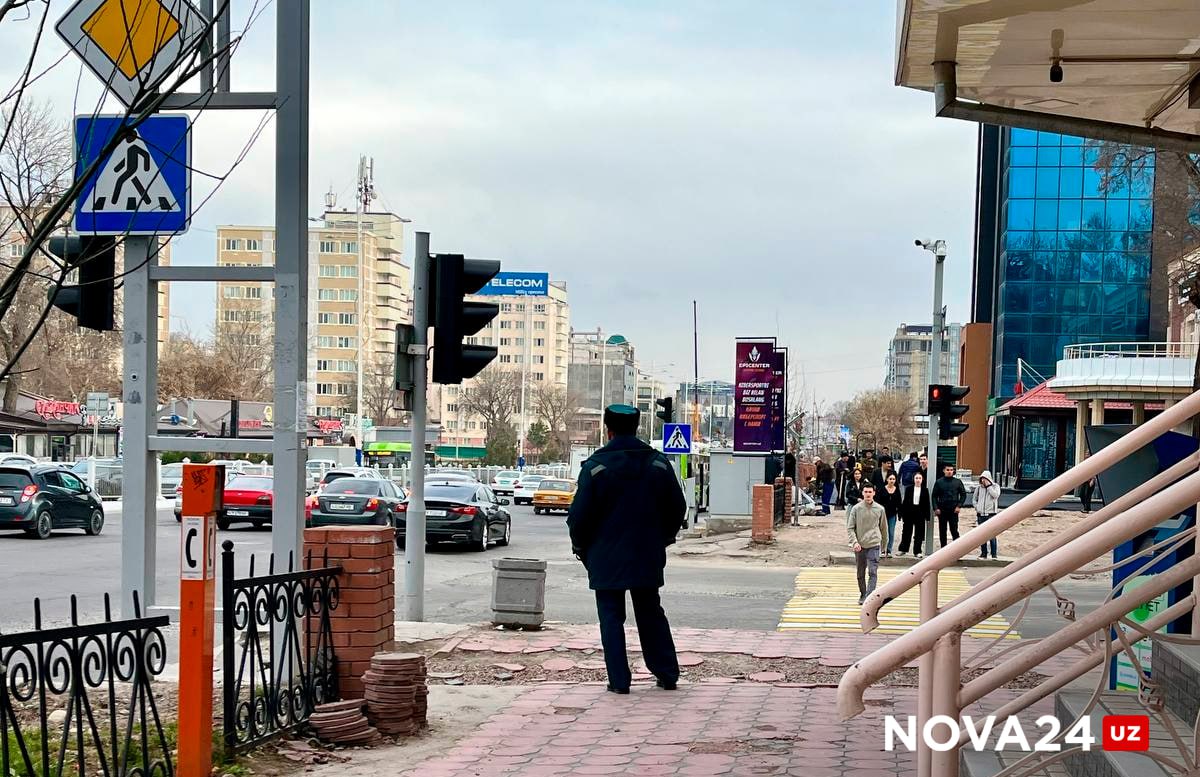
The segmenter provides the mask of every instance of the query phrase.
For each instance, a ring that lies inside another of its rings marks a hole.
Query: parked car
[[[7,453],[0,456],[0,465],[35,466],[39,463],[37,459],[28,455],[16,453]]]
[[[248,475],[234,477],[225,483],[223,497],[223,507],[217,518],[218,529],[227,530],[232,523],[250,523],[257,528],[271,521],[273,496],[273,478],[259,476]]]
[[[336,480],[348,478],[384,480],[385,479],[378,469],[366,467],[343,467],[329,470],[322,477],[316,488],[318,493],[325,491],[330,483]]]
[[[518,481],[513,485],[513,502],[515,505],[528,504],[532,503],[533,496],[536,491],[539,484],[548,477],[544,475],[522,475]]]
[[[570,480],[551,478],[545,478],[539,483],[532,500],[535,514],[547,513],[556,510],[567,511],[571,507],[576,489],[576,483]]]
[[[183,474],[183,463],[169,463],[161,466],[160,475],[160,489],[162,497],[172,498],[175,492],[176,487],[182,482]]]
[[[515,483],[521,478],[521,472],[514,470],[501,470],[492,478],[491,487],[494,493],[501,494],[513,495]]]
[[[182,483],[176,486],[174,496],[174,512],[177,522],[182,522]]]
[[[509,504],[508,500],[498,498],[490,488],[478,483],[446,481],[428,484],[424,490],[426,514],[426,543],[430,545],[445,541],[469,545],[478,551],[486,551],[490,545],[507,546],[511,541],[511,516],[504,508]],[[405,547],[406,513],[401,513],[395,522],[397,547]]]
[[[315,497],[308,523],[313,526],[348,525],[373,525],[384,526],[395,525],[396,517],[404,515],[407,509],[407,495],[405,491],[388,480],[380,478],[343,478],[335,481]]]
[[[468,481],[479,482],[477,477],[469,471],[461,469],[447,468],[430,469],[426,474],[426,481],[431,482],[435,480],[445,481],[446,480],[464,480]]]
[[[306,463],[306,471],[307,483],[309,490],[315,490],[326,472],[332,469],[338,468],[338,462],[330,459],[309,459]]]
[[[41,539],[48,539],[55,529],[80,528],[92,536],[100,534],[104,525],[104,513],[102,503],[90,487],[68,469],[58,464],[40,464],[34,466],[0,465],[0,529],[23,530],[29,535]]]

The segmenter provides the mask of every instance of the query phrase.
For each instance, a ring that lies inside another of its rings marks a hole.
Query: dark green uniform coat
[[[634,436],[617,436],[584,462],[578,480],[578,487],[567,521],[572,542],[587,567],[591,589],[624,589],[657,588],[663,586],[667,546],[673,543],[686,518],[686,502],[675,473],[668,458]]]

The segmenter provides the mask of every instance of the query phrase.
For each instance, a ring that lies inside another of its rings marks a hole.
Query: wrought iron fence
[[[773,518],[774,524],[778,526],[785,522],[789,518],[786,514],[786,481],[782,482],[777,480],[773,488]]]
[[[169,623],[168,616],[142,617],[136,591],[134,595],[135,618],[114,621],[108,595],[104,600],[104,622],[81,625],[75,596],[71,597],[70,626],[43,629],[40,599],[34,599],[34,631],[0,635],[0,775],[27,775],[98,774],[104,777],[122,775],[173,775],[172,746],[164,730],[151,682],[166,665],[166,648],[161,629]]]
[[[255,577],[255,561],[252,555],[248,578],[235,578],[233,543],[225,540],[222,547],[223,647],[223,711],[225,747],[228,753],[242,752],[297,728],[307,720],[315,706],[338,699],[336,658],[333,651],[330,613],[339,606],[338,567],[329,567],[327,558],[319,559],[321,566],[315,568],[311,554],[304,569],[294,570],[290,554],[287,571],[275,573],[274,555],[270,559],[267,575]]]

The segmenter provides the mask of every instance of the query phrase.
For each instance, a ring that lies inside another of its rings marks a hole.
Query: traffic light
[[[65,266],[77,271],[76,285],[64,285],[56,291],[52,288],[48,291],[48,299],[56,307],[77,318],[79,326],[101,331],[112,331],[115,327],[114,315],[115,305],[115,238],[110,236],[51,237],[48,243],[49,252],[60,258]]]
[[[409,348],[414,341],[415,328],[408,324],[397,324],[395,329],[396,337],[394,368],[394,390],[400,393],[400,410],[412,411],[412,393],[415,386],[414,355],[409,353]]]
[[[958,386],[943,384],[930,384],[928,392],[928,413],[938,415],[938,429],[939,439],[948,440],[957,438],[968,429],[969,425],[957,421],[969,410],[969,406],[958,402],[969,394],[970,388],[966,386]]]
[[[668,397],[656,399],[656,405],[661,407],[662,409],[656,412],[656,417],[664,423],[673,423],[674,416],[673,409],[673,398]]]
[[[463,339],[475,334],[499,314],[499,306],[492,303],[464,301],[463,297],[478,291],[500,271],[500,261],[467,259],[457,254],[431,255],[432,269],[431,319],[434,326],[432,381],[439,384],[457,384],[476,375],[497,356],[497,347],[464,344]]]

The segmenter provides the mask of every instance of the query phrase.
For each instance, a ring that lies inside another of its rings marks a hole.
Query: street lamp
[[[929,384],[941,383],[940,361],[945,320],[945,311],[942,301],[944,266],[947,253],[947,245],[945,240],[937,239],[915,239],[915,245],[928,251],[934,255],[935,261],[931,347],[929,366]],[[930,411],[927,451],[931,473],[936,472],[938,464],[938,414]],[[931,503],[927,522],[925,544],[925,555],[933,554],[933,508]]]

